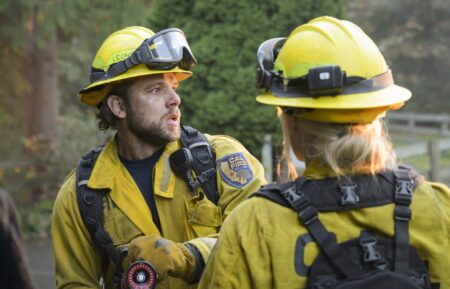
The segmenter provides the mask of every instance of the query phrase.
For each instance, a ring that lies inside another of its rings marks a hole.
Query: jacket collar
[[[337,174],[327,165],[323,163],[324,162],[318,159],[313,159],[315,160],[311,160],[306,163],[305,169],[302,175],[303,177],[311,179],[316,179],[333,178],[337,176]],[[344,170],[343,173],[345,176],[349,176],[357,174],[371,174],[373,173],[369,170],[364,171],[362,170],[357,172],[353,172],[350,170]]]
[[[108,189],[114,192],[118,188],[122,187],[122,184],[117,183],[125,183],[132,189],[139,191],[131,176],[118,157],[117,137],[113,137],[106,145],[100,154],[97,160],[88,183],[88,187],[95,189]],[[173,191],[176,177],[170,167],[169,158],[171,154],[181,147],[180,141],[174,141],[166,145],[162,154],[155,165],[153,173],[153,180],[154,194],[167,198],[173,198]]]
[[[107,189],[113,202],[119,207],[140,230],[146,234],[155,233],[159,232],[156,226],[153,222],[151,215],[146,202],[142,194],[126,168],[119,159],[118,154],[116,136],[109,141],[100,154],[93,169],[88,185],[91,189]],[[154,194],[166,198],[173,198],[175,182],[175,176],[170,168],[169,155],[180,147],[178,141],[167,144],[160,158],[154,166],[153,180]]]
[[[108,142],[98,157],[90,177],[88,184],[89,187],[93,189],[111,189],[115,178],[119,171],[122,166],[121,162],[118,157],[117,148],[117,140],[115,136]]]
[[[328,166],[319,160],[317,159],[313,159],[315,160],[311,160],[306,163],[305,169],[302,175],[303,177],[311,179],[321,179],[333,177],[336,177],[336,173]]]

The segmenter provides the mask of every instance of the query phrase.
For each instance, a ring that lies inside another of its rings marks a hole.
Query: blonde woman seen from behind
[[[199,289],[215,289],[318,288],[324,289],[377,288],[394,288],[413,289],[450,288],[450,215],[450,189],[443,184],[427,182],[411,169],[399,166],[382,120],[388,110],[400,108],[411,96],[411,91],[394,84],[392,74],[376,44],[357,26],[351,22],[326,16],[317,18],[294,29],[288,37],[271,39],[262,43],[258,50],[257,86],[266,90],[256,98],[259,103],[276,106],[280,111],[285,151],[291,147],[297,158],[305,162],[305,172],[292,182],[265,186],[235,209],[223,225],[218,243],[206,266]]]

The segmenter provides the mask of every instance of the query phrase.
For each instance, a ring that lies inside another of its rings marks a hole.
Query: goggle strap
[[[90,83],[93,83],[102,80],[105,76],[105,72],[102,70],[95,69],[94,67],[91,67],[90,79]]]
[[[126,58],[123,62],[127,70],[128,69],[129,69],[141,63],[142,63],[142,59],[140,51],[142,50],[140,49],[133,52],[130,57]],[[115,65],[110,68],[110,69],[114,67]],[[118,62],[117,64],[119,64]]]
[[[130,57],[126,58],[126,59],[111,65],[107,71],[92,72],[93,68],[92,68],[90,77],[91,83],[105,79],[111,78],[116,76],[125,72],[129,69],[141,63],[142,62],[142,58],[140,54],[140,50],[137,50],[132,53]]]
[[[111,66],[107,71],[95,72],[91,72],[90,79],[91,83],[92,83],[110,78],[114,77],[118,75],[127,71],[128,70],[127,66],[126,61],[121,61]]]

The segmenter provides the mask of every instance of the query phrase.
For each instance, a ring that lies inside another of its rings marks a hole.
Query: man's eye
[[[160,87],[154,87],[150,89],[150,93],[155,94],[157,94],[161,92],[162,90],[162,88]]]

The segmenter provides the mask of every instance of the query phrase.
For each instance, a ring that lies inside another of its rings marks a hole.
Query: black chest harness
[[[300,221],[307,229],[312,238],[320,246],[321,252],[308,270],[308,288],[326,289],[337,288],[341,289],[360,288],[368,289],[373,288],[439,288],[439,284],[430,284],[426,264],[420,258],[417,252],[409,244],[409,222],[411,218],[411,210],[410,206],[415,188],[420,177],[409,169],[401,168],[396,170],[383,172],[374,176],[368,175],[355,175],[350,178],[331,178],[320,180],[311,180],[300,177],[293,182],[282,184],[267,185],[252,195],[265,198],[296,211]],[[363,230],[360,237],[338,244],[334,234],[328,231],[318,217],[318,212],[340,211],[379,206],[394,203],[394,221],[395,231],[393,239],[376,236],[374,232]]]

